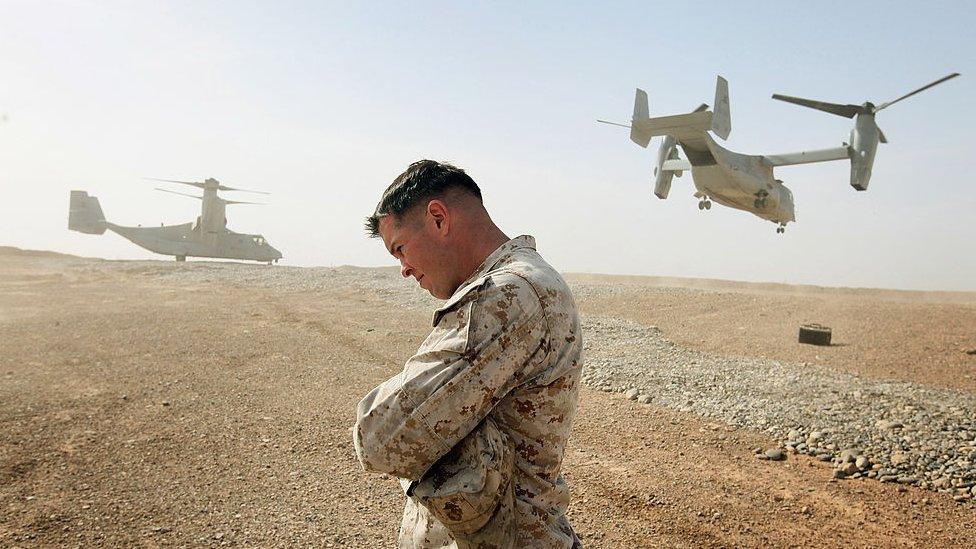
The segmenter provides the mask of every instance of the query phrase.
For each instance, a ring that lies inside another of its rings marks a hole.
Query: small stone
[[[805,515],[810,515],[813,513],[812,512],[809,506],[805,506],[801,508],[801,513]]]
[[[638,402],[642,404],[647,404],[651,403],[652,399],[653,398],[649,395],[640,395],[637,399]]]
[[[167,407],[171,405],[170,401],[166,400],[165,400],[161,402],[162,406]]]
[[[907,464],[909,461],[909,456],[904,452],[897,451],[892,453],[890,460],[891,464],[896,467],[900,465]]]
[[[858,472],[858,469],[855,463],[848,462],[839,467],[840,471],[841,469],[845,474],[845,476],[849,476],[854,474]]]
[[[781,449],[777,448],[766,449],[762,457],[767,460],[777,461],[781,461],[786,459],[786,455]]]
[[[953,496],[953,500],[959,503],[966,502],[969,498],[970,500],[969,496],[958,494]]]
[[[839,469],[835,469],[832,475],[834,479],[842,479],[846,477],[847,476],[845,472],[843,470]]]
[[[893,420],[880,420],[876,423],[876,427],[883,430],[894,430],[903,428],[903,424],[901,422]]]
[[[636,400],[638,397],[639,393],[637,389],[632,388],[627,390],[624,394],[625,397],[629,400]]]
[[[856,467],[860,470],[864,470],[869,468],[871,464],[869,460],[863,456],[858,456],[855,462]]]

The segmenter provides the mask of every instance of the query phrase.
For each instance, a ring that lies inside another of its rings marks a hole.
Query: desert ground
[[[274,267],[212,262],[108,261],[0,247],[0,546],[262,546],[393,547],[404,497],[395,479],[361,472],[349,437],[356,403],[370,388],[397,372],[429,330],[434,301],[392,269]],[[569,274],[584,325],[586,382],[563,469],[573,494],[569,517],[586,547],[916,547],[973,547],[976,526],[976,293],[914,292]],[[797,327],[808,321],[832,326],[835,345],[820,348],[796,343]],[[854,448],[867,465],[838,474],[847,464],[841,454]],[[786,459],[759,459],[776,450]]]

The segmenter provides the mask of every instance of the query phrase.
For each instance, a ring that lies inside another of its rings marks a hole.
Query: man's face
[[[460,282],[454,272],[454,262],[450,254],[443,219],[438,219],[423,207],[406,212],[399,220],[390,215],[380,219],[379,231],[387,250],[401,263],[401,275],[406,278],[413,276],[420,286],[439,299],[447,299],[452,295]]]

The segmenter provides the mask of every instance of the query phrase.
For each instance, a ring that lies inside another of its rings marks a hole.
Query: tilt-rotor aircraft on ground
[[[654,194],[661,199],[667,199],[674,175],[680,177],[683,171],[691,171],[700,210],[710,210],[712,200],[727,207],[746,211],[777,224],[777,233],[784,233],[787,222],[795,221],[793,194],[773,173],[774,167],[847,159],[851,162],[850,183],[857,191],[867,190],[878,144],[888,141],[874,120],[877,112],[911,96],[959,75],[953,73],[896,99],[877,105],[867,101],[860,105],[831,103],[775,94],[773,98],[856,120],[848,142],[833,148],[772,155],[745,155],[730,151],[717,144],[709,132],[725,140],[732,130],[727,80],[717,77],[714,113],[705,103],[689,114],[650,118],[647,93],[637,88],[631,125],[598,120],[603,123],[630,128],[630,139],[645,149],[654,136],[663,136],[654,170],[655,183]],[[681,158],[677,148],[680,144],[686,158]]]
[[[201,213],[195,222],[158,227],[122,226],[106,221],[97,198],[79,190],[71,191],[68,225],[70,230],[90,234],[103,234],[107,228],[137,245],[158,254],[175,256],[176,261],[185,261],[187,257],[216,258],[259,261],[270,264],[279,260],[283,255],[268,243],[262,235],[237,233],[227,229],[225,206],[231,204],[257,204],[261,203],[227,200],[217,195],[217,191],[234,191],[270,194],[259,191],[251,191],[224,186],[215,179],[209,178],[202,182],[154,180],[193,186],[203,190],[203,197],[159,188],[157,190],[198,199],[202,202]]]

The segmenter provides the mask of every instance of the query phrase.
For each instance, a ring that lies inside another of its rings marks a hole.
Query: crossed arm
[[[546,353],[548,330],[542,309],[531,287],[523,279],[496,284],[490,282],[481,287],[474,298],[459,305],[443,317],[425,344],[405,365],[403,371],[372,390],[359,403],[353,437],[358,458],[365,470],[386,473],[412,480],[420,479],[425,471],[473,430],[511,390],[529,378],[533,367],[541,363]]]

